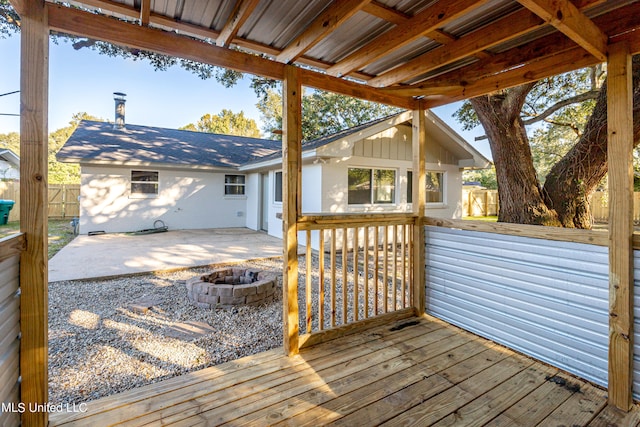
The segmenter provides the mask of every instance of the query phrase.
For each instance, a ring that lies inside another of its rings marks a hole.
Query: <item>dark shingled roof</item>
[[[162,128],[127,124],[123,130],[114,129],[112,122],[80,121],[78,127],[56,155],[58,161],[74,162],[129,163],[169,164],[179,166],[236,167],[260,158],[281,152],[281,141]]]
[[[115,129],[113,123],[83,120],[61,149],[56,155],[57,160],[65,162],[92,162],[124,164],[129,163],[143,163],[173,165],[217,167],[238,167],[242,165],[281,157],[281,141],[163,128],[127,124],[123,130]],[[394,116],[389,116],[338,132],[334,134],[303,142],[302,147],[303,151],[317,148],[367,128]]]

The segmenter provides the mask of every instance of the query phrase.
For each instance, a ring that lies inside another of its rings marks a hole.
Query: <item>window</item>
[[[283,198],[282,177],[282,172],[276,172],[274,176],[274,201],[277,202],[282,202]]]
[[[444,203],[444,173],[442,172],[426,171],[426,203]]]
[[[395,170],[356,168],[348,168],[348,204],[389,204],[395,202]]]
[[[225,184],[224,195],[245,195],[245,175],[225,175]]]
[[[407,203],[412,203],[412,171],[407,171],[407,193],[406,197]]]
[[[159,172],[155,171],[149,171],[131,170],[131,194],[140,195],[157,195],[158,193]]]

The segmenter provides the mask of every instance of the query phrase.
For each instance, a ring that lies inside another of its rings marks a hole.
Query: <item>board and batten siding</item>
[[[0,400],[5,406],[13,404],[17,410],[20,399],[19,388],[19,347],[20,319],[19,272],[19,252],[0,261]],[[20,425],[20,413],[10,411],[0,411],[0,425]],[[6,245],[8,241],[3,239],[0,245]]]
[[[428,313],[454,324],[603,386],[607,386],[608,334],[608,248],[601,246],[427,226],[426,231],[426,301]],[[636,367],[636,397],[640,391],[638,371]],[[636,337],[636,366],[639,352]]]

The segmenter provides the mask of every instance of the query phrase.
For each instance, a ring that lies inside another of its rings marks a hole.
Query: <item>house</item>
[[[125,232],[150,228],[159,219],[172,229],[240,227],[266,231],[277,237],[282,237],[282,158],[280,141],[124,124],[89,121],[83,121],[57,154],[58,161],[81,163],[81,199],[80,232]],[[404,113],[377,120],[328,136],[305,142],[302,147],[302,213],[411,212],[412,112]],[[428,194],[427,207],[431,216],[443,218],[459,218],[461,214],[461,173],[463,168],[486,168],[491,163],[431,112],[425,112],[429,141],[426,158]]]
[[[19,156],[9,149],[0,149],[0,180],[7,181],[20,180],[20,160]]]

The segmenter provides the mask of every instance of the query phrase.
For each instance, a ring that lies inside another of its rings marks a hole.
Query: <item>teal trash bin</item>
[[[4,225],[7,224],[8,220],[9,214],[15,203],[15,201],[11,200],[0,200],[0,224]]]

